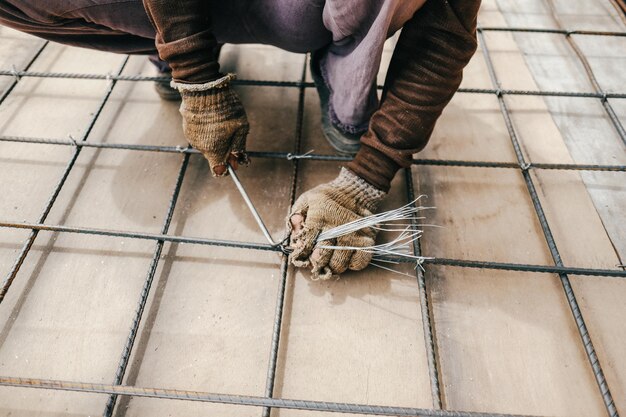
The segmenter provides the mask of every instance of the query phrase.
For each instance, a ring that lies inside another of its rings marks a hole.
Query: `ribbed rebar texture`
[[[436,344],[434,338],[434,320],[432,317],[429,304],[428,292],[426,286],[426,277],[421,265],[416,264],[415,271],[418,284],[420,307],[422,323],[430,382],[433,405],[435,409],[442,409],[442,397],[440,387],[436,348]],[[407,200],[413,202],[413,206],[417,208],[411,167],[404,171],[406,184]],[[416,256],[421,256],[421,250],[420,241],[416,240],[413,244],[413,254]],[[413,228],[418,229],[418,221],[412,218],[411,223]]]
[[[498,100],[508,133],[513,147],[536,214],[555,265],[559,267],[563,266],[562,260],[531,176],[526,168],[527,163],[523,154],[513,122],[504,97],[500,95]],[[594,347],[567,274],[561,272],[559,276],[570,308],[572,312],[589,361],[609,416],[616,417],[618,413]],[[498,79],[484,34],[479,28],[478,35],[493,87],[499,88],[500,84]]]
[[[270,349],[270,357],[268,363],[265,392],[265,396],[269,398],[273,397],[278,362],[279,346],[280,341],[286,288],[289,268],[287,255],[283,253],[283,258],[281,264],[280,279],[278,289]],[[295,129],[294,154],[300,154],[301,148],[304,113],[305,99],[305,88],[301,87],[299,91],[298,104]],[[289,212],[295,202],[300,164],[298,158],[292,159],[292,173],[289,196]],[[301,83],[306,79],[307,63],[308,65],[308,54],[304,60],[301,78]],[[271,412],[271,407],[264,407],[262,413],[262,417],[269,417]]]
[[[144,145],[116,143],[90,142],[77,142],[71,139],[61,139],[12,136],[0,136],[0,142],[10,142],[68,146],[118,150],[127,150],[149,152],[201,154],[195,149],[186,147],[174,146]],[[290,161],[303,159],[332,162],[349,162],[353,158],[346,156],[317,154],[310,151],[305,153],[295,152],[271,152],[251,151],[246,153],[251,157],[258,158],[285,159]],[[413,165],[452,166],[463,167],[519,169],[519,164],[514,162],[446,160],[438,159],[413,159]],[[547,169],[558,170],[591,171],[626,172],[626,165],[577,164],[541,163],[528,163],[524,169]]]
[[[164,243],[164,240],[158,240],[152,257],[146,279],[143,285],[127,339],[124,345],[122,353],[114,379],[113,385],[119,385],[122,383],[130,358],[136,337],[138,333],[140,324],[150,292],[161,255]],[[170,226],[189,160],[189,154],[186,154],[183,158],[168,206],[163,225],[161,229],[161,234],[167,234]],[[116,395],[111,395],[108,400],[103,413],[104,417],[110,417],[114,409],[117,397]]]
[[[126,238],[157,241],[161,240],[176,243],[185,243],[255,250],[281,252],[282,248],[268,244],[195,237],[134,232],[67,226],[30,223],[13,223],[0,221],[0,227],[51,231]],[[541,265],[509,263],[443,258],[428,258],[423,261],[424,264],[442,265],[480,269],[490,269],[542,273],[565,273],[573,275],[605,276],[607,277],[626,278],[626,271],[619,269],[604,269]],[[389,255],[380,257],[380,259],[402,263],[411,263],[415,261],[406,258]]]
[[[370,415],[397,416],[433,417],[533,417],[529,416],[508,414],[434,410],[414,408],[317,401],[261,397],[169,389],[135,387],[67,381],[24,378],[4,377],[0,376],[0,386],[47,389],[79,392],[154,398],[228,404],[304,410],[320,412],[349,413],[356,413]]]
[[[17,275],[37,236],[38,232],[36,229],[32,229],[12,267],[3,282],[0,288],[0,304],[3,301],[9,289]],[[54,188],[44,207],[44,208],[37,221],[39,223],[43,223],[48,216],[78,157],[82,149],[76,146],[60,178]],[[81,137],[76,143],[85,142],[90,134],[92,130],[111,94],[115,85],[116,81],[110,81],[105,94],[89,122]],[[118,69],[117,74],[121,74],[128,61],[129,57],[127,56],[123,60]],[[37,56],[42,53],[43,47],[38,51]]]
[[[23,78],[53,78],[109,81],[105,93],[79,138],[43,138],[1,135],[0,142],[69,146],[73,151],[60,177],[56,182],[37,220],[31,223],[0,218],[0,228],[23,229],[30,231],[0,289],[0,304],[4,299],[27,257],[40,231],[154,241],[154,249],[133,315],[129,318],[130,328],[123,345],[116,369],[111,371],[112,385],[81,382],[10,377],[0,377],[1,386],[108,394],[103,415],[109,417],[114,413],[118,396],[142,397],[261,407],[262,417],[269,417],[273,408],[308,410],[313,412],[352,413],[376,415],[461,417],[515,417],[504,414],[446,410],[446,395],[439,379],[442,370],[439,363],[435,323],[430,303],[427,283],[429,265],[443,265],[451,267],[515,271],[558,275],[607,411],[610,417],[618,416],[607,382],[569,279],[568,275],[626,278],[626,270],[616,265],[615,270],[564,266],[531,175],[532,170],[599,171],[624,174],[626,165],[559,163],[536,163],[526,160],[507,104],[507,96],[572,97],[600,100],[619,137],[626,144],[624,128],[608,100],[626,98],[626,92],[607,92],[603,90],[585,56],[574,40],[574,36],[626,37],[626,32],[563,29],[555,12],[556,28],[530,28],[480,27],[478,33],[493,88],[461,88],[458,93],[491,95],[496,97],[516,156],[515,161],[477,161],[415,158],[412,167],[404,171],[407,199],[413,202],[415,197],[412,173],[416,166],[430,166],[519,170],[524,180],[554,265],[540,265],[444,258],[431,258],[424,261],[425,270],[416,269],[416,276],[433,409],[428,409],[275,398],[276,373],[279,366],[284,311],[291,271],[284,253],[281,262],[264,391],[263,397],[128,386],[132,381],[127,374],[136,338],[141,335],[141,324],[165,242],[226,247],[244,250],[265,251],[280,253],[286,251],[282,245],[175,235],[168,234],[190,157],[200,152],[188,147],[95,142],[87,140],[118,82],[168,81],[167,78],[122,73],[128,60],[124,58],[118,70],[111,74],[88,74],[65,72],[33,71],[33,65],[45,50],[46,42],[39,44],[28,62],[20,69],[0,69],[0,75],[14,78],[0,94],[0,106]],[[160,232],[156,234],[138,231],[99,229],[89,227],[46,224],[47,219],[76,162],[81,150],[86,147],[112,151],[118,150],[180,154],[181,162]],[[543,33],[565,36],[593,86],[594,92],[503,89],[499,83],[484,35],[487,31],[515,33]],[[305,56],[300,79],[296,81],[238,80],[232,84],[254,87],[297,88],[299,93],[293,152],[249,152],[251,157],[290,160],[292,170],[289,206],[295,201],[301,160],[348,162],[351,158],[344,156],[317,154],[312,150],[302,149],[303,122],[305,115],[305,92],[315,84],[306,81],[307,61]],[[387,256],[381,258],[395,262],[415,262],[409,259]],[[421,255],[421,246],[416,242],[413,254]]]

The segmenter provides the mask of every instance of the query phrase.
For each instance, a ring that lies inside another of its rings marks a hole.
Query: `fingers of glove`
[[[289,259],[292,264],[297,267],[304,267],[310,265],[309,257],[313,251],[317,237],[319,234],[319,229],[311,228],[305,226],[298,235],[292,235],[291,244],[293,251],[289,256]]]
[[[211,172],[214,177],[223,177],[228,175],[228,171],[227,164],[229,164],[236,170],[238,167],[238,160],[236,156],[231,153],[226,161],[217,162],[213,155],[203,152],[203,155],[208,162],[209,166]]]
[[[371,262],[373,253],[364,251],[359,250],[355,251],[350,260],[348,268],[356,271],[364,269]]]
[[[294,261],[294,265],[299,266],[297,262],[304,266],[309,264],[309,257],[313,251],[318,236],[325,224],[322,216],[321,218],[316,208],[310,206],[310,198],[316,195],[310,191],[300,196],[294,204],[291,214],[288,219],[287,226],[291,230],[290,245],[294,250],[290,258]]]
[[[247,166],[250,162],[249,158],[246,152],[246,144],[247,136],[249,132],[249,124],[246,117],[245,120],[241,127],[234,133],[232,140],[232,144],[230,149],[231,155],[233,155],[236,159],[237,164]]]
[[[215,166],[225,165],[229,158],[230,154],[229,150],[231,146],[231,138],[228,132],[222,130],[222,129],[210,124],[190,124],[185,117],[183,125],[185,136],[187,140],[193,147],[201,152],[208,162],[211,169],[211,173],[215,176],[225,175],[222,170],[218,173],[214,171]]]
[[[248,134],[250,129],[248,121],[245,117],[241,121],[241,126],[233,133],[232,138],[231,152],[236,153],[245,153],[246,147],[246,142]]]
[[[287,226],[289,231],[296,235],[300,232],[303,227],[305,219],[304,215],[300,213],[295,213],[291,215],[290,215],[287,220]]]
[[[249,130],[246,120],[245,125],[238,128],[234,133],[229,135],[228,126],[224,126],[225,130],[218,132],[219,136],[212,139],[212,142],[202,144],[206,149],[201,149],[204,155],[207,159],[211,168],[211,171],[214,176],[222,176],[227,175],[226,163],[230,164],[236,171],[240,163],[246,165],[250,162],[245,151],[246,138]]]
[[[348,269],[351,259],[355,251],[350,249],[335,249],[333,252],[328,264],[333,273],[338,275],[344,272]]]
[[[328,265],[333,253],[332,249],[323,248],[323,246],[334,246],[334,242],[329,240],[325,240],[327,241],[318,242],[313,251],[309,257],[312,266],[314,271],[323,269],[324,267]]]
[[[246,139],[249,131],[249,124],[244,108],[235,93],[229,87],[203,95],[184,95],[180,110],[183,117],[183,128],[185,136],[189,143],[203,154],[208,161],[213,175],[219,177],[227,174],[226,164],[228,163],[236,169],[239,164],[248,164],[248,158],[245,152]]]
[[[216,138],[216,142],[205,146],[209,149],[202,151],[204,156],[208,160],[213,176],[218,177],[224,176],[228,174],[226,164],[230,164],[236,171],[240,164],[249,165],[249,159],[245,151],[246,136],[249,130],[246,120],[246,125],[237,130],[234,135],[227,139]],[[224,147],[230,143],[230,150]]]
[[[377,234],[377,230],[371,227],[365,227],[367,228],[360,229],[358,233],[360,237],[361,236],[371,239],[371,243],[369,243],[363,246],[369,246],[374,244],[374,241]]]
[[[286,220],[287,225],[287,229],[293,234],[291,235],[296,235],[300,232],[304,225],[309,206],[308,201],[308,195],[305,193],[298,198],[295,202],[293,206],[289,215]]]
[[[374,239],[368,235],[356,234],[355,233],[338,238],[338,246],[346,246],[360,248],[365,248],[373,246],[375,243]],[[347,263],[347,268],[351,270],[359,270],[363,269],[368,265],[372,258],[372,253],[365,250],[353,250]]]
[[[311,278],[313,281],[322,280],[328,280],[332,278],[333,274],[333,272],[328,266],[324,266],[324,267],[317,269],[319,268],[313,268]]]
[[[244,151],[238,151],[234,152],[231,152],[231,155],[235,158],[237,165],[247,166],[250,164],[250,160],[248,154]]]

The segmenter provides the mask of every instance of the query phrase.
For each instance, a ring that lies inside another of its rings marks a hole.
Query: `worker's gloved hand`
[[[201,152],[208,161],[213,176],[223,176],[229,173],[225,164],[229,163],[236,169],[240,163],[246,165],[250,162],[245,151],[246,139],[249,129],[249,125],[246,114],[242,104],[230,85],[231,80],[235,78],[234,74],[229,74],[214,81],[202,84],[187,84],[173,81],[172,86],[180,91],[182,98],[180,112],[183,117],[183,126],[185,137],[192,146]]]
[[[318,246],[363,247],[374,245],[376,231],[371,228],[365,228],[329,241],[316,242],[318,235],[322,232],[343,224],[371,215],[386,194],[371,185],[347,169],[342,168],[339,176],[331,182],[320,185],[301,195],[295,203],[287,220],[287,226],[291,230],[290,245],[294,250],[289,257],[290,262],[297,267],[312,267],[313,279],[326,280],[347,270],[361,270],[368,265],[372,257],[372,253],[351,249],[326,249]]]

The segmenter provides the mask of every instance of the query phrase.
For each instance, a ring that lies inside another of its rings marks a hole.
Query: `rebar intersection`
[[[123,395],[248,405],[262,407],[264,416],[268,416],[273,407],[344,413],[351,412],[379,415],[486,416],[502,416],[502,414],[460,412],[443,410],[439,374],[436,342],[433,337],[434,322],[430,313],[425,275],[417,267],[416,276],[418,284],[433,404],[434,410],[426,410],[358,404],[343,404],[273,398],[273,392],[281,330],[287,274],[287,260],[283,256],[268,366],[265,397],[249,397],[122,386],[128,363],[165,241],[236,247],[243,249],[282,251],[281,243],[274,240],[234,172],[231,176],[268,242],[264,244],[169,235],[168,231],[185,175],[190,156],[198,152],[190,148],[143,145],[92,143],[86,141],[117,83],[161,80],[157,77],[127,76],[122,74],[127,58],[114,75],[87,74],[63,74],[28,71],[46,46],[45,42],[23,70],[0,70],[0,76],[13,76],[15,81],[0,95],[0,105],[5,100],[22,77],[31,77],[109,80],[109,87],[83,134],[78,140],[1,136],[0,141],[74,146],[72,156],[49,198],[37,222],[31,224],[0,220],[0,228],[23,228],[31,231],[9,273],[0,287],[0,304],[10,288],[40,231],[47,230],[63,233],[76,233],[135,238],[156,241],[154,251],[112,385],[102,385],[77,382],[0,377],[0,385],[110,394],[103,415],[111,417],[118,396]],[[45,224],[46,219],[83,147],[177,153],[181,153],[181,162],[161,231],[158,235],[128,231],[115,231]],[[518,136],[505,100],[506,95],[527,95],[600,99],[621,140],[626,143],[623,127],[619,119],[611,115],[609,99],[626,99],[626,93],[608,93],[600,91],[590,93],[506,90],[501,87],[489,54],[483,33],[489,31],[544,33],[560,34],[572,40],[572,35],[585,36],[626,36],[626,32],[606,32],[553,29],[482,27],[477,31],[493,85],[493,89],[460,89],[461,94],[491,94],[496,95],[518,163],[414,159],[414,165],[432,165],[519,169],[523,177],[549,249],[554,261],[555,266],[511,264],[438,258],[423,264],[445,265],[474,268],[485,268],[542,273],[558,273],[589,361],[609,416],[619,416],[568,277],[574,274],[626,278],[625,269],[606,270],[568,267],[563,264],[529,171],[535,169],[552,169],[626,172],[626,165],[567,164],[538,164],[527,161],[519,146]],[[305,57],[301,80],[297,82],[242,80],[237,84],[263,87],[298,88],[299,96],[294,151],[288,154],[265,152],[250,153],[254,157],[284,158],[292,162],[293,170],[290,197],[290,204],[294,202],[300,160],[343,161],[349,160],[343,157],[302,153],[301,144],[305,91],[314,84],[305,82],[307,63]],[[405,171],[408,201],[414,200],[413,181],[410,169]],[[418,244],[414,246],[415,254],[422,253]],[[585,56],[577,54],[583,61]]]

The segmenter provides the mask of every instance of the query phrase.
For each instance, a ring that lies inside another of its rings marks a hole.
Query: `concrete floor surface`
[[[607,414],[558,275],[428,265],[425,272],[444,409],[558,416],[602,416]],[[329,282],[312,282],[307,271],[288,269],[274,389],[274,397],[425,408],[433,408],[418,284],[412,265],[397,265],[395,273],[372,267]],[[165,242],[124,383],[138,386],[264,396],[282,262],[276,253]],[[112,384],[155,247],[155,241],[41,231],[0,308],[0,375]],[[443,228],[428,228],[422,241],[423,254],[432,257],[548,265],[554,265],[520,170],[417,165],[410,170],[418,193],[427,195],[428,221]],[[45,223],[159,234],[184,155],[144,151],[83,148]],[[566,266],[613,269],[626,258],[626,185],[624,173],[534,170],[531,174]],[[626,164],[626,151],[598,99],[517,96],[506,98],[526,157],[534,163]],[[23,77],[0,107],[0,135],[80,139],[107,87],[107,81]],[[490,32],[484,34],[503,89],[593,91],[583,70],[561,35]],[[264,243],[262,234],[232,182],[210,178],[206,162],[198,155],[191,155],[168,234]],[[428,146],[418,158],[518,162],[495,95],[459,93],[446,109]],[[118,82],[88,138],[90,142],[185,146],[177,104],[160,101],[150,82]],[[4,142],[0,142],[0,220],[35,223],[74,150],[67,146]],[[626,284],[619,278],[570,276],[619,413],[626,413]],[[298,125],[298,88],[237,86],[251,121],[249,151],[292,152]],[[292,179],[291,161],[257,157],[249,168],[240,170],[240,178],[274,237],[283,237]],[[77,416],[102,414],[107,395],[0,387],[0,416]],[[306,57],[259,45],[226,46],[220,58],[225,71],[236,71],[241,79],[299,81]],[[130,397],[119,398],[114,416],[261,415],[259,408]],[[124,60],[122,56],[50,44],[32,66],[31,71],[113,74]],[[625,92],[626,39],[576,36],[606,91]],[[484,0],[479,18],[483,26],[555,27],[544,1]],[[566,28],[624,31],[625,27],[608,1],[558,1],[554,3]],[[0,27],[0,68],[23,67],[42,41]],[[332,154],[321,133],[319,101],[314,88],[305,90],[301,150]],[[302,160],[296,194],[335,177],[341,163]],[[30,230],[0,228],[0,277],[8,275]],[[481,49],[466,69],[463,87],[493,88]],[[406,204],[405,178],[399,173],[382,210]],[[155,74],[145,57],[131,57],[122,74]],[[272,416],[318,415],[314,412],[272,409]],[[611,99],[622,123],[626,123],[626,103]],[[393,41],[386,46],[383,62],[388,63],[393,49]],[[12,77],[0,77],[0,92],[12,82]],[[384,64],[378,81],[384,82]]]

